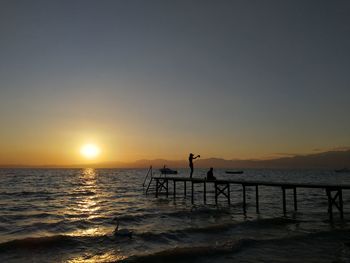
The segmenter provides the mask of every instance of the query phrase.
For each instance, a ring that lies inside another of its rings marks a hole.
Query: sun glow
[[[99,147],[93,144],[85,144],[87,145],[83,145],[80,150],[81,155],[88,159],[94,159],[98,157],[100,153],[100,151]]]

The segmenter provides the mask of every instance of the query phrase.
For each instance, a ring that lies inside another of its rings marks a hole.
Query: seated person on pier
[[[216,178],[213,174],[213,168],[211,167],[209,171],[207,173],[207,178],[205,179],[210,180],[216,180]]]

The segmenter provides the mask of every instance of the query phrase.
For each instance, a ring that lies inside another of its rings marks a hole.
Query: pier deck
[[[186,197],[187,192],[186,187],[189,182],[191,185],[191,202],[194,203],[194,184],[203,184],[203,197],[204,203],[206,203],[207,197],[207,184],[213,184],[215,191],[215,202],[217,205],[219,196],[225,196],[229,205],[231,201],[230,194],[231,194],[230,187],[233,184],[242,186],[243,198],[242,206],[244,214],[246,212],[247,203],[246,200],[246,187],[252,186],[255,187],[256,211],[259,214],[259,186],[276,187],[280,187],[282,190],[282,203],[284,216],[286,213],[286,190],[293,190],[294,211],[297,211],[297,188],[302,188],[325,189],[328,201],[328,211],[330,220],[333,220],[333,208],[335,207],[340,213],[340,217],[344,219],[343,204],[343,198],[342,191],[350,189],[350,184],[335,184],[313,183],[301,183],[279,182],[270,182],[254,180],[239,179],[221,180],[222,179],[214,180],[207,180],[203,178],[175,177],[169,177],[161,176],[152,178],[155,182],[155,195],[157,198],[163,190],[167,197],[169,196],[169,182],[171,182],[173,186],[173,196],[176,197],[176,187],[177,183],[184,183],[184,196]]]

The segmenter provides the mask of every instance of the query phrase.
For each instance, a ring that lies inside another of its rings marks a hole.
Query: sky
[[[197,153],[204,157],[217,157],[229,159],[256,159],[297,154],[304,154],[350,146],[350,47],[350,1],[245,1],[137,0],[93,1],[87,0],[33,1],[0,0],[0,164],[62,165],[89,162],[131,161],[141,159],[186,159],[190,152]],[[86,143],[96,144],[102,152],[96,160],[87,160],[78,151]]]

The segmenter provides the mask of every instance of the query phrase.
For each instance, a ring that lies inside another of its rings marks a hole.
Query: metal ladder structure
[[[143,186],[144,189],[147,184],[147,187],[145,191],[146,195],[150,189],[151,184],[153,180],[153,170],[152,165],[151,165],[144,179]]]

